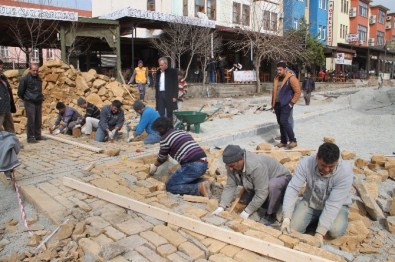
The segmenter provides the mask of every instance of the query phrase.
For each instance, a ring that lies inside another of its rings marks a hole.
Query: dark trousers
[[[157,110],[160,116],[165,116],[170,119],[174,118],[173,117],[173,111],[172,104],[168,104],[166,100],[166,98],[165,91],[160,91],[158,95],[157,104]]]
[[[0,131],[6,131],[11,133],[15,133],[15,131],[12,114],[9,112],[5,113],[0,113]]]
[[[275,110],[277,121],[280,127],[281,141],[281,143],[286,144],[287,144],[288,140],[291,142],[296,142],[296,139],[294,134],[293,129],[289,122],[289,117],[293,109],[293,107],[288,106],[290,105],[281,106],[280,103],[276,103],[275,106]]]
[[[309,105],[310,104],[311,92],[303,91],[303,95],[305,102],[306,105]]]
[[[225,81],[225,68],[219,68],[220,74],[220,83],[224,83]]]
[[[24,101],[24,106],[26,111],[27,121],[27,138],[33,138],[37,139],[41,138],[41,134],[42,116],[42,104],[35,104],[28,101]]]

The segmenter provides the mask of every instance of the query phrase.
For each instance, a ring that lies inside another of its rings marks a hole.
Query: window
[[[344,25],[340,24],[340,38],[343,38],[343,26]]]
[[[318,30],[317,39],[321,39],[322,30],[322,26],[319,26]]]
[[[242,19],[242,24],[246,26],[249,26],[250,24],[250,6],[248,5],[244,5],[243,3]]]
[[[46,52],[47,50],[46,55],[46,59],[49,60],[54,59],[54,50],[52,49],[47,49]]]
[[[215,20],[216,18],[216,0],[207,0],[207,15],[210,20]]]
[[[327,0],[317,0],[319,1],[318,4],[320,9],[327,10]]]
[[[233,6],[233,23],[236,24],[240,24],[241,20],[241,13],[240,15],[241,9],[241,4],[239,3],[235,3],[234,1]]]
[[[270,12],[265,10],[263,16],[263,29],[266,30],[270,30]]]
[[[327,36],[326,31],[326,26],[323,26],[322,29],[322,40],[326,40]]]
[[[379,23],[384,24],[385,22],[385,18],[386,16],[384,11],[381,10],[380,9],[378,13]]]
[[[305,3],[305,8],[307,9],[309,6],[309,0],[306,0]]]
[[[34,63],[39,63],[40,59],[39,61],[39,50],[37,49],[33,49],[31,58],[31,62]]]
[[[345,13],[347,13],[348,15],[349,11],[349,1],[347,0],[346,3],[346,8]]]
[[[359,2],[359,15],[364,17],[368,17],[368,6],[367,4],[363,2]]]
[[[188,16],[188,0],[183,0],[183,16]]]
[[[150,11],[155,11],[155,0],[147,0],[147,10]]]
[[[344,4],[345,0],[341,0],[341,13],[344,13],[345,12],[344,8]]]
[[[198,12],[205,13],[205,1],[203,0],[195,0],[195,15],[197,18],[197,14]]]
[[[298,30],[298,27],[299,23],[298,19],[294,19],[294,29],[297,30]]]
[[[366,43],[367,39],[367,27],[360,25],[358,25],[358,28],[359,40],[365,41]]]
[[[377,45],[384,45],[384,32],[378,31],[377,32]]]
[[[278,14],[277,13],[273,13],[272,11],[271,16],[271,30],[273,31],[277,31],[277,18]]]
[[[7,46],[0,46],[0,57],[3,61],[4,59],[4,62],[8,61],[9,55],[9,50]]]

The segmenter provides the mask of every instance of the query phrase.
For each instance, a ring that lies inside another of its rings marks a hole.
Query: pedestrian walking
[[[308,105],[310,104],[311,93],[315,90],[315,83],[313,79],[311,77],[311,72],[309,72],[308,71],[307,76],[304,80],[302,84],[303,97],[305,101],[305,104]]]

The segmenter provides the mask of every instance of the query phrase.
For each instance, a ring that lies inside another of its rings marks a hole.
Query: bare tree
[[[231,42],[230,45],[238,51],[242,51],[246,53],[253,52],[253,63],[256,71],[257,87],[256,91],[260,93],[261,89],[260,86],[259,71],[262,61],[273,61],[284,60],[288,62],[293,62],[306,56],[305,51],[303,47],[304,39],[298,34],[293,31],[282,35],[283,30],[282,26],[279,22],[279,10],[277,6],[267,2],[255,2],[253,5],[252,17],[250,26],[242,26],[238,32],[241,40]]]
[[[70,64],[70,58],[73,56],[77,56],[83,54],[85,54],[89,52],[92,44],[87,37],[80,37],[79,38],[78,33],[82,28],[83,30],[83,24],[81,23],[75,22],[71,22],[70,26],[66,31],[67,39],[70,40],[65,42],[69,42],[70,44],[67,48],[67,63]]]

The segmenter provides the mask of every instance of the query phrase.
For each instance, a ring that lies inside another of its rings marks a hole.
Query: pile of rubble
[[[100,108],[116,99],[122,102],[126,115],[134,113],[132,106],[138,94],[135,88],[132,88],[128,85],[120,83],[114,79],[101,74],[92,69],[87,72],[81,72],[77,70],[71,65],[66,64],[59,60],[52,60],[44,63],[39,69],[39,74],[42,80],[42,85],[44,97],[43,108],[43,123],[44,127],[50,127],[56,117],[57,111],[55,108],[56,103],[60,101],[78,110],[80,110],[76,105],[76,101],[79,96],[85,97],[87,101],[92,103]],[[12,88],[17,108],[17,112],[13,115],[17,134],[22,133],[25,129],[27,120],[22,101],[17,96],[17,91],[20,79],[18,70],[10,70],[3,73],[8,78]],[[27,74],[28,70],[26,70],[23,75]]]

